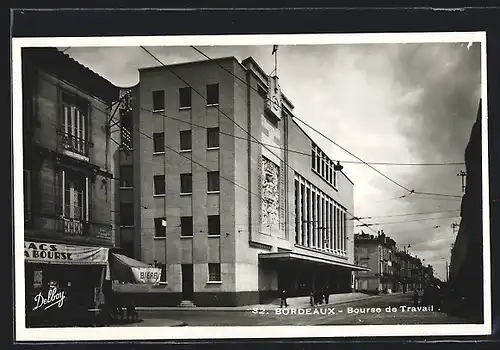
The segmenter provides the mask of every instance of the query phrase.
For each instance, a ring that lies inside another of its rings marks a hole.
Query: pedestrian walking
[[[413,299],[413,303],[416,308],[419,304],[419,295],[417,289],[414,290]]]
[[[329,287],[326,287],[324,290],[324,292],[325,304],[329,304],[329,298],[330,294]]]
[[[314,288],[312,291],[311,289],[310,296],[310,304],[313,308],[314,307],[316,303],[315,302],[315,293]]]
[[[282,306],[288,307],[287,301],[286,299],[287,295],[286,294],[286,290],[284,289],[282,289],[281,293],[281,297],[280,308],[284,307]]]

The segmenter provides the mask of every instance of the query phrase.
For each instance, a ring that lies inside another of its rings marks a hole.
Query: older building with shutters
[[[54,48],[24,48],[22,52],[24,191],[24,211],[25,225],[24,240],[27,322],[33,324],[46,322],[65,323],[84,316],[95,304],[96,294],[104,276],[109,250],[114,246],[115,196],[114,172],[118,146],[111,142],[109,125],[110,105],[118,99],[118,89],[103,78]],[[65,306],[59,309],[66,310],[71,317],[56,317],[52,309],[42,308],[36,303],[52,289],[66,293]]]

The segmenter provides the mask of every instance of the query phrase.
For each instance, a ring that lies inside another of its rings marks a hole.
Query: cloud
[[[295,106],[295,115],[362,159],[374,162],[463,162],[465,149],[476,115],[480,93],[480,45],[476,43],[429,43],[425,44],[384,44],[364,45],[280,46],[278,54],[280,83],[285,93]],[[418,212],[452,210],[459,208],[461,199],[413,195],[400,199],[393,199],[408,193],[402,188],[389,181],[365,165],[344,163],[344,170],[355,184],[355,215],[360,216],[371,216]],[[160,65],[139,47],[121,48],[70,48],[67,53],[119,86],[132,86],[138,82],[137,68]],[[413,243],[412,252],[439,265],[438,274],[444,276],[444,258],[449,258],[449,246],[453,240],[450,224],[458,218],[450,218],[373,227],[384,231],[400,243]],[[404,187],[418,191],[461,195],[461,182],[457,174],[464,166],[377,166],[376,168]],[[244,46],[226,47],[209,46],[198,48],[211,57],[235,56],[239,61],[251,55],[269,74],[273,69],[272,46]],[[206,59],[190,47],[155,47],[147,48],[165,64]],[[333,159],[357,160],[314,132],[308,132]],[[440,229],[431,228],[439,223]]]

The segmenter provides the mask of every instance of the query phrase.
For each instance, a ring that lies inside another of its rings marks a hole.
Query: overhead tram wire
[[[355,220],[363,224],[365,223],[359,219],[361,218],[356,218],[353,214],[346,210],[347,214],[353,218],[347,220]],[[92,108],[97,110],[107,115],[110,111],[103,110],[98,107],[94,105],[91,105]],[[152,137],[143,133],[143,132],[135,128],[131,128],[147,138],[152,140]],[[255,194],[237,184],[234,184],[237,186],[252,194],[256,195]],[[120,147],[123,146],[111,137],[109,138]],[[364,226],[375,234],[377,234],[377,232],[369,226],[368,227]],[[116,122],[115,126],[122,130],[122,126],[117,123]],[[184,156],[184,155],[172,149],[172,151],[180,155]],[[167,115],[163,114],[164,117],[173,118]],[[142,208],[147,209],[147,207],[141,205]],[[55,85],[55,83],[49,81],[49,83]],[[114,119],[114,115],[110,120],[110,122]],[[120,180],[114,177],[113,180]],[[423,199],[432,199],[430,198],[420,198]],[[152,113],[152,111],[146,110],[147,111]],[[288,210],[287,213],[291,213]],[[208,170],[205,166],[204,168]],[[413,198],[418,198],[417,196]],[[231,136],[233,135],[227,134]],[[155,113],[158,114],[160,113]]]
[[[338,161],[342,163],[353,164],[364,164],[366,163],[374,165],[401,166],[449,166],[464,165],[464,162],[455,162],[433,163],[412,163],[384,162],[364,162],[352,160],[347,160],[333,159],[334,161]],[[147,109],[141,106],[140,109],[146,112],[157,115],[162,115],[163,117],[178,121],[184,123],[188,125],[193,126],[204,129],[207,129],[208,127],[193,123],[189,121],[180,119]],[[309,152],[305,152],[282,147],[275,145],[264,143],[260,141],[250,140],[250,142],[260,144],[269,147],[281,150],[285,150],[291,153],[300,154],[305,156],[312,157],[312,154]],[[246,138],[221,131],[218,133],[239,139],[245,140],[249,140]],[[40,77],[49,83],[53,83],[52,82],[42,77]],[[327,155],[319,157],[322,159],[326,159]],[[103,112],[105,111],[94,106],[99,111]],[[240,80],[246,84],[242,79],[236,76]],[[256,89],[250,86],[251,89],[257,91]],[[64,50],[70,49],[69,47]],[[226,68],[222,66],[222,68]]]
[[[369,223],[366,225],[375,226],[385,225],[394,224],[400,224],[418,222],[423,221],[438,220],[451,219],[461,217],[457,215],[453,215],[455,216],[449,216],[430,218],[426,218],[410,220],[401,221],[387,222],[381,222]],[[356,225],[356,227],[366,227],[365,224],[361,224],[363,225]]]
[[[412,190],[405,186],[397,182],[386,175],[374,167],[370,164],[346,149],[328,137],[305,122],[299,118],[293,116],[293,118],[299,121],[311,129],[331,142],[339,148],[353,157],[357,159],[362,163],[369,167],[380,175],[399,187],[403,189],[409,193],[409,195],[416,193],[425,194],[430,194],[428,193],[423,193]],[[253,90],[257,92],[257,89],[248,85],[247,82],[242,79],[221,65],[220,63],[216,62],[217,66],[218,65],[224,70]],[[213,59],[194,46],[191,46],[193,49],[211,61],[213,61]],[[443,194],[434,193],[432,195],[440,196]],[[451,195],[443,195],[444,196],[453,196]]]
[[[217,106],[217,110],[235,125],[237,126],[244,132],[259,143],[262,146],[266,149],[274,156],[282,162],[288,167],[295,172],[296,170],[265,146],[261,141],[257,139],[249,132],[230,117]],[[171,69],[169,71],[190,88],[206,101],[208,100],[203,94],[196,89],[191,86],[186,80],[181,77]],[[164,67],[169,68],[166,65],[147,49],[141,45],[140,47]],[[353,217],[355,216],[345,209],[346,213]],[[246,189],[250,194],[251,190]],[[183,156],[185,156],[178,152],[176,152]],[[242,187],[239,184],[238,187]],[[175,152],[177,151],[171,149]]]
[[[361,216],[358,218],[367,220],[368,219],[382,218],[395,217],[409,216],[424,215],[429,215],[441,213],[448,213],[460,211],[460,208],[455,210],[440,211],[424,212],[411,213],[397,214],[388,215],[376,216]],[[354,220],[352,219],[351,219],[349,220]]]

